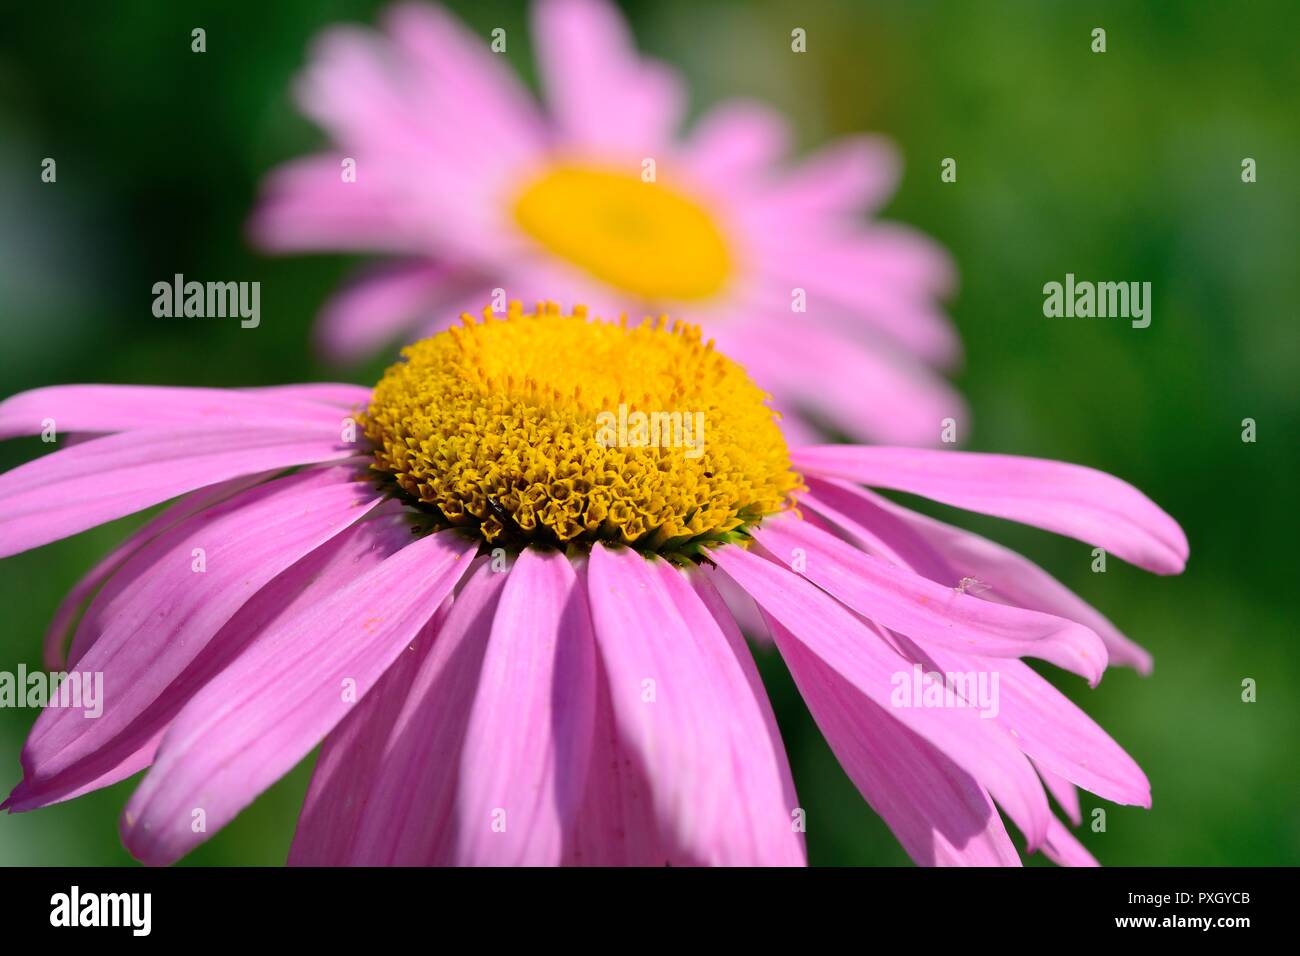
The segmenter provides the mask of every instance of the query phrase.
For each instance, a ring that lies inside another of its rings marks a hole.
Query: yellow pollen
[[[733,271],[729,246],[713,217],[696,200],[660,182],[646,182],[636,176],[608,168],[561,163],[530,183],[517,197],[513,211],[521,228],[550,252],[569,261],[607,283],[650,302],[699,301],[720,293]]]
[[[475,529],[486,541],[511,545],[615,542],[672,555],[693,556],[704,545],[744,540],[746,529],[764,516],[785,509],[801,485],[766,397],[739,366],[701,340],[699,328],[661,318],[633,324],[589,320],[582,306],[567,315],[547,302],[528,315],[514,302],[503,319],[485,308],[482,322],[466,313],[463,324],[407,347],[378,383],[361,421],[374,450],[373,467],[399,488],[399,497],[433,515],[435,524]]]

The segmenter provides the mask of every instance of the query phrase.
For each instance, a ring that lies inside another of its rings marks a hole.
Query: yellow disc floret
[[[374,465],[403,499],[433,515],[437,523],[476,529],[488,542],[521,545],[534,542],[561,545],[605,540],[670,554],[694,554],[703,544],[742,539],[747,526],[787,506],[800,483],[766,397],[739,366],[702,341],[698,328],[662,318],[635,323],[589,320],[583,307],[566,316],[550,303],[527,315],[514,302],[505,317],[463,315],[463,324],[407,347],[377,385],[362,423],[374,450]]]
[[[513,214],[521,228],[548,251],[604,281],[651,303],[707,300],[721,292],[734,272],[732,249],[714,215],[686,191],[661,181],[647,181],[620,169],[560,163],[529,183],[516,198]]]

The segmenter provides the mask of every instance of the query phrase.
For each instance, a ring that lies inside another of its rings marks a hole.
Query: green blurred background
[[[691,82],[695,112],[726,95],[758,95],[789,111],[804,150],[840,133],[870,129],[893,137],[906,155],[906,177],[885,216],[919,226],[953,251],[963,281],[951,309],[968,349],[959,380],[975,411],[967,448],[1067,459],[1108,470],[1138,485],[1181,521],[1193,545],[1185,576],[1161,580],[1112,560],[1105,574],[1092,574],[1087,546],[991,519],[957,519],[1030,555],[1100,608],[1157,657],[1152,678],[1115,669],[1094,692],[1068,676],[1059,682],[1139,760],[1153,781],[1154,809],[1110,808],[1106,833],[1082,832],[1081,839],[1106,864],[1293,864],[1300,860],[1298,783],[1296,488],[1300,353],[1297,347],[1300,63],[1295,2],[1224,3],[718,2],[625,3],[642,48],[680,67]],[[303,348],[311,316],[358,262],[344,257],[263,258],[248,247],[242,229],[260,177],[273,165],[324,142],[291,105],[287,88],[315,31],[339,19],[371,23],[380,4],[363,0],[166,3],[6,3],[0,52],[0,393],[74,381],[236,386],[323,378],[373,382],[386,357],[363,369],[324,369]],[[907,858],[839,769],[776,660],[763,660],[807,816],[812,863],[902,864]],[[61,595],[139,519],[134,517],[0,564],[0,668],[40,667],[39,638]],[[0,864],[126,864],[115,822],[134,780],[52,809],[0,817]],[[187,860],[187,864],[282,863],[309,774],[309,760]],[[245,331],[234,320],[154,319],[151,286],[175,274],[262,282],[262,327]],[[1041,287],[1070,271],[1081,278],[1151,281],[1155,318],[1145,331],[1118,320],[1044,319]],[[534,80],[523,4],[479,1],[453,5],[480,34],[505,26],[512,60]],[[0,791],[19,781],[19,748],[35,713],[0,709]],[[5,469],[44,450],[37,440],[0,445]],[[808,30],[808,53],[786,53],[792,27]],[[40,183],[40,161],[57,158],[58,184]],[[941,158],[957,158],[958,182],[940,183]],[[207,29],[207,53],[190,53],[192,27]],[[1107,53],[1090,52],[1090,30],[1107,29]],[[1258,183],[1242,184],[1242,158],[1258,161]],[[1241,702],[1242,679],[1258,681],[1258,702]],[[1242,443],[1241,420],[1257,420],[1258,442]]]

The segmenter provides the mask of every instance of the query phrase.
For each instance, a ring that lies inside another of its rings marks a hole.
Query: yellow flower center
[[[528,315],[514,302],[504,320],[485,309],[482,323],[466,313],[462,325],[411,345],[378,383],[362,422],[374,450],[374,464],[402,498],[432,515],[435,524],[474,528],[486,541],[511,545],[618,542],[671,555],[694,556],[703,545],[744,540],[746,528],[765,515],[784,509],[800,484],[767,398],[740,367],[701,341],[699,328],[661,318],[634,325],[588,320],[583,306],[566,315],[551,303]]]
[[[550,252],[573,263],[607,283],[649,302],[696,301],[716,296],[732,273],[732,260],[726,239],[711,215],[697,201],[657,181],[653,182],[607,168],[561,163],[530,183],[515,200],[514,213],[521,228]]]

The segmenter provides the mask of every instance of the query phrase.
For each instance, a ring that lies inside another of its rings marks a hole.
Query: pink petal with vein
[[[1173,519],[1133,486],[1104,472],[1074,464],[1005,455],[886,447],[816,446],[793,450],[794,467],[819,477],[837,477],[866,485],[909,492],[960,508],[993,515],[1054,531],[1101,547],[1127,561],[1160,574],[1181,573],[1189,551],[1186,537]]]
[[[145,863],[173,862],[222,826],[316,746],[378,680],[432,616],[466,570],[475,543],[455,532],[440,532],[415,541],[344,588],[268,632],[188,703],[167,731],[152,768],[124,810],[121,833],[128,850]],[[205,813],[207,832],[195,832],[191,825],[197,809]]]

